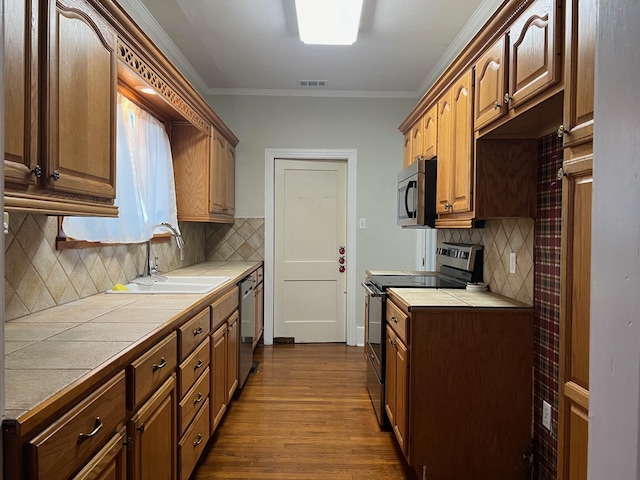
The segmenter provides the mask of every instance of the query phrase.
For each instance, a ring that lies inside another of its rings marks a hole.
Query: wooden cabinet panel
[[[124,426],[91,460],[78,474],[73,477],[73,480],[126,480],[126,450],[127,440],[126,429]]]
[[[413,162],[411,147],[411,129],[404,135],[403,152],[403,168],[405,168],[412,164]]]
[[[392,302],[386,302],[386,315],[388,326],[393,329],[396,335],[398,336],[400,340],[406,344],[409,342],[409,318]]]
[[[559,36],[560,28],[556,25],[557,19],[557,9],[556,0],[535,0],[523,13],[519,15],[509,29],[510,50],[509,55],[509,104],[510,108],[519,106],[559,80],[560,76]]]
[[[475,64],[475,121],[474,128],[477,130],[500,117],[508,110],[504,102],[504,94],[506,90],[508,69],[506,63],[507,56],[506,47],[506,36],[502,36],[483,53]]]
[[[137,480],[176,480],[177,465],[176,461],[177,447],[175,375],[172,375],[132,417],[128,424],[128,434],[130,438],[129,461],[129,478]]]
[[[461,77],[446,93],[438,104],[438,146],[437,187],[437,202],[436,209],[439,215],[466,213],[471,210],[472,173],[473,167],[472,144],[473,140],[472,95],[472,80],[473,72],[470,70]]]
[[[423,121],[421,118],[411,129],[411,163],[415,162],[422,157],[423,145]]]
[[[120,426],[124,425],[126,410],[124,399],[126,390],[125,376],[123,371],[74,408],[31,441],[28,447],[30,460],[29,464],[32,468],[31,479],[63,480],[86,463],[94,452],[104,444]]]
[[[239,302],[238,296],[239,294],[237,288],[233,288],[221,297],[215,300],[211,306],[212,310],[212,328],[215,330],[220,325],[238,308]]]
[[[49,26],[46,55],[45,92],[48,114],[46,118],[47,154],[44,187],[57,191],[83,194],[113,200],[115,196],[115,154],[117,78],[116,61],[117,35],[85,0],[58,0],[49,2],[48,22]]]
[[[211,375],[210,404],[211,412],[210,416],[211,426],[210,431],[213,433],[222,419],[226,411],[227,401],[227,356],[227,325],[225,323],[214,332],[211,343]]]
[[[210,314],[210,308],[208,307],[202,311],[187,322],[178,329],[178,340],[180,348],[180,360],[183,360],[188,355],[209,335],[211,327]]]
[[[407,445],[408,419],[408,383],[409,379],[408,360],[408,349],[391,328],[387,326],[387,348],[385,372],[386,373],[385,394],[386,403],[385,408],[391,425],[399,445],[406,458],[408,455]]]
[[[133,409],[168,378],[175,371],[177,364],[177,334],[174,332],[129,365],[128,370],[130,389],[128,402],[129,408]]]
[[[210,338],[206,338],[196,349],[190,356],[181,363],[178,369],[178,378],[179,382],[178,395],[181,399],[193,385],[195,381],[206,369],[210,363]]]
[[[235,215],[235,173],[236,151],[234,146],[227,141],[226,160],[226,167],[225,171],[226,181],[225,185],[226,189],[226,197],[224,213],[231,216]]]
[[[210,385],[210,380],[209,369],[207,369],[200,377],[190,390],[187,392],[179,403],[178,410],[178,417],[179,423],[178,430],[180,434],[184,433],[197,413],[203,406],[209,397]]]
[[[437,157],[437,143],[438,121],[438,107],[435,103],[426,113],[421,120],[422,132],[422,157],[428,160]]]
[[[207,441],[210,435],[209,427],[210,423],[209,412],[209,401],[206,400],[196,417],[193,423],[181,440],[178,445],[179,471],[179,480],[188,480],[198,460],[207,444]]]
[[[229,404],[238,386],[239,382],[238,364],[239,360],[238,354],[239,342],[239,315],[237,311],[228,319],[228,327],[227,340],[228,344],[227,349],[227,389],[228,393],[227,398],[227,404]]]
[[[567,147],[591,141],[593,137],[595,52],[597,15],[597,0],[566,0],[565,40],[565,71],[564,112],[564,146]]]
[[[226,140],[216,129],[212,127],[211,140],[212,138],[210,157],[210,177],[209,179],[211,187],[209,193],[209,211],[213,213],[224,213],[226,202],[226,148],[227,144]]]

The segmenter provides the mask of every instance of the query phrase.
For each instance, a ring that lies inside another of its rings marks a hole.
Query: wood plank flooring
[[[318,479],[355,480],[403,480],[407,478],[391,432],[380,431],[366,388],[366,366],[362,348],[348,347],[343,344],[298,344],[294,345],[261,346],[256,350],[255,359],[259,364],[256,374],[250,374],[239,398],[235,400],[192,476],[192,480],[219,479],[245,479],[314,480]]]

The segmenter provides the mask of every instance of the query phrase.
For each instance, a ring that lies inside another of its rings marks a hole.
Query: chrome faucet
[[[147,242],[147,266],[146,277],[162,280],[166,279],[159,274],[158,257],[155,257],[153,262],[151,258],[151,243],[152,237]],[[159,226],[166,227],[176,239],[176,243],[180,253],[180,261],[184,261],[184,255],[183,251],[185,244],[181,235],[175,227],[168,223],[164,222],[154,226],[154,228]]]

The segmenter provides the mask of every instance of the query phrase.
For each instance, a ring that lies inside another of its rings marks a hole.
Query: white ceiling
[[[205,92],[213,94],[235,94],[398,97],[416,97],[423,94],[455,56],[499,6],[503,0],[365,0],[358,41],[352,46],[329,46],[305,45],[298,38],[294,0],[127,0],[122,2],[146,20],[147,28],[154,30],[154,37],[162,39],[161,49],[173,51],[180,60],[178,67]],[[299,80],[327,80],[326,88],[300,87]]]

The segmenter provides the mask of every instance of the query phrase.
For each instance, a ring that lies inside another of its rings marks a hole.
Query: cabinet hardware
[[[453,207],[453,205],[447,202],[446,202],[444,206],[445,210],[451,210]]]
[[[558,128],[557,133],[558,138],[563,138],[564,134],[569,132],[565,129],[564,125],[561,124]]]
[[[56,182],[60,179],[60,174],[58,170],[54,170],[53,174],[50,175],[50,179],[51,177],[55,183]]]
[[[81,443],[90,438],[94,436],[99,432],[103,425],[103,424],[99,417],[96,417],[96,418],[93,431],[87,434],[88,433],[80,433],[78,437],[78,443]]]
[[[161,362],[158,364],[153,364],[153,370],[154,372],[166,366],[166,361],[165,357],[161,357]]]
[[[392,317],[391,319],[394,323],[398,323],[398,321],[396,317]]]
[[[198,327],[198,328],[193,330],[193,335],[196,336],[204,332],[202,327]]]
[[[565,176],[564,171],[562,167],[560,167],[557,172],[556,177],[557,180],[562,180],[564,176]]]
[[[38,178],[41,178],[43,171],[42,173],[42,168],[38,163],[31,172]]]
[[[193,400],[194,405],[195,405],[201,402],[203,399],[202,393],[199,392],[197,397]]]
[[[513,98],[509,95],[508,91],[507,93],[505,93],[503,98],[504,102],[504,104],[508,104]]]
[[[495,101],[493,106],[494,110],[500,109],[501,107],[501,106],[498,101]]]
[[[200,358],[197,363],[194,367],[194,370],[196,370],[202,367],[203,366],[203,362]]]
[[[390,340],[391,345],[394,347],[396,346],[396,341],[394,340]]]
[[[144,433],[145,429],[145,425],[144,423],[142,424],[135,429],[141,433]]]
[[[203,440],[203,438],[202,434],[198,434],[197,440],[193,442],[193,446],[195,447],[201,444]]]

